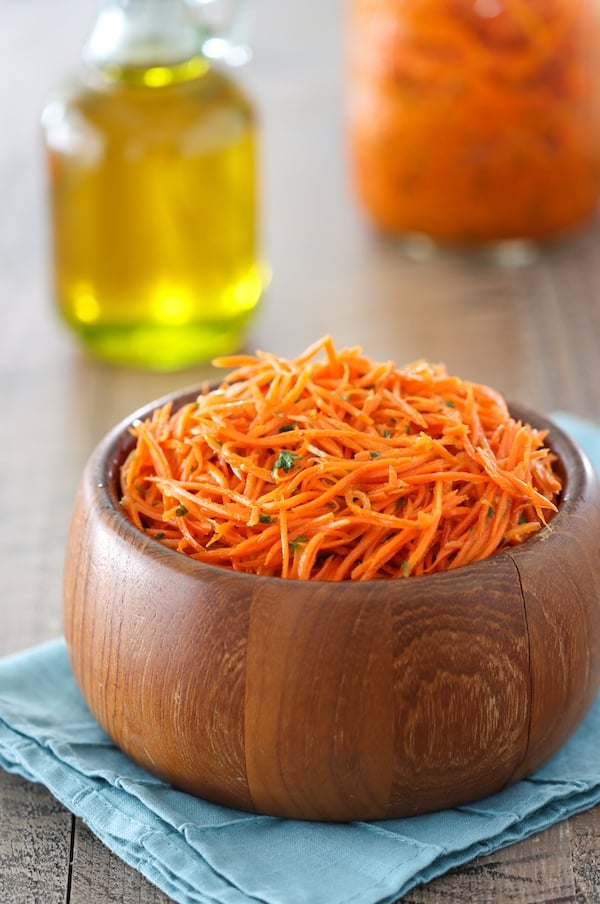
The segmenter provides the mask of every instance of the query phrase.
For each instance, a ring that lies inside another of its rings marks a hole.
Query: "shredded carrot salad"
[[[349,24],[348,106],[350,158],[358,197],[375,224],[385,231],[418,231],[450,243],[556,235],[592,217],[597,208],[600,195],[600,4],[592,0],[352,0]]]
[[[392,578],[443,571],[483,559],[534,534],[555,510],[562,483],[553,469],[554,455],[544,444],[546,434],[512,418],[502,397],[490,388],[449,376],[444,367],[420,361],[399,369],[393,362],[373,363],[357,348],[337,350],[327,335],[292,361],[266,353],[217,359],[214,364],[233,369],[220,385],[175,411],[170,402],[130,428],[137,442],[121,468],[122,506],[134,524],[166,546],[204,562],[244,572],[288,578],[335,581]]]

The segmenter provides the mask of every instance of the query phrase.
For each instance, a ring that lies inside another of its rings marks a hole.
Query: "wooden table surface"
[[[420,356],[445,363],[459,376],[492,384],[509,398],[547,413],[560,408],[600,421],[600,230],[599,226],[519,267],[458,257],[408,258],[396,244],[376,239],[358,212],[349,188],[344,143],[342,43],[343,2],[255,0],[254,61],[239,75],[253,91],[261,115],[265,247],[274,276],[248,344],[291,356],[328,331],[340,345],[360,344],[371,357],[406,363]],[[0,7],[0,302],[0,421],[3,441],[0,475],[0,655],[60,634],[62,556],[74,491],[84,462],[97,441],[115,422],[146,401],[211,375],[208,367],[165,375],[136,372],[87,359],[56,319],[49,290],[43,176],[38,129],[39,112],[47,89],[74,66],[96,9],[95,0],[2,0]],[[166,902],[167,898],[109,852],[44,789],[0,772],[0,904],[142,902]],[[600,902],[600,807],[409,893],[403,900],[412,904]]]

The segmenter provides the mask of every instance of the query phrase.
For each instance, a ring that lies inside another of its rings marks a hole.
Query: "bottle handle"
[[[203,54],[210,59],[221,60],[229,65],[237,67],[243,65],[249,61],[252,55],[250,41],[253,12],[252,4],[247,0],[181,0],[187,17],[198,33]]]

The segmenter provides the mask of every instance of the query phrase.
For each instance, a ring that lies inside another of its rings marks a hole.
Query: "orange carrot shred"
[[[449,375],[444,366],[418,361],[400,369],[391,362],[375,364],[357,348],[337,350],[328,335],[291,361],[261,352],[218,359],[217,365],[232,369],[218,386],[173,412],[170,403],[156,410],[151,417],[130,427],[136,443],[120,470],[122,505],[132,522],[164,545],[200,561],[244,572],[304,580],[375,580],[428,574],[459,567],[488,557],[533,535],[553,516],[562,487],[554,467],[555,455],[545,444],[546,433],[514,419],[501,395],[488,387]]]

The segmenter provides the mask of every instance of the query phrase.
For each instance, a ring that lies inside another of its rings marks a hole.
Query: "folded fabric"
[[[507,790],[467,806],[407,819],[336,824],[277,819],[231,810],[176,791],[139,768],[113,745],[86,708],[70,671],[63,639],[58,639],[0,661],[0,766],[46,786],[64,805],[81,818],[108,847],[176,901],[185,904],[248,904],[351,904],[371,904],[394,901],[416,885],[427,881],[479,855],[506,846],[600,802],[600,697],[577,732],[543,768]],[[600,469],[600,427],[562,413],[554,419],[586,448],[596,467]]]

